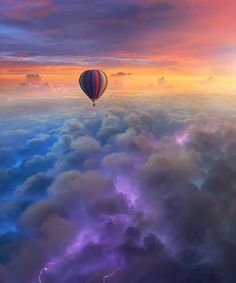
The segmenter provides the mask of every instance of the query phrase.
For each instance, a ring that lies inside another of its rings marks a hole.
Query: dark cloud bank
[[[3,103],[1,107],[0,138],[0,192],[1,196],[0,211],[0,282],[9,283],[59,282],[64,283],[86,282],[141,283],[200,283],[236,282],[236,153],[235,100],[227,98],[222,106],[221,100],[213,96],[190,96],[145,98],[137,97],[131,99],[109,100],[99,103],[95,109],[87,101],[15,102]]]
[[[0,24],[2,28],[1,34],[2,42],[0,49],[3,53],[2,58],[7,60],[20,55],[26,58],[34,59],[33,61],[23,60],[15,60],[20,64],[31,64],[36,62],[40,64],[44,63],[48,64],[49,60],[53,64],[60,62],[61,65],[66,62],[62,60],[61,56],[71,56],[76,55],[92,57],[97,63],[97,56],[111,56],[110,61],[115,54],[128,51],[138,53],[142,56],[145,55],[144,47],[139,44],[149,40],[149,36],[153,34],[162,38],[160,42],[155,43],[155,48],[162,48],[163,44],[163,31],[168,31],[170,27],[180,26],[193,16],[190,7],[184,3],[176,5],[175,1],[160,1],[156,3],[152,1],[144,5],[143,1],[112,0],[108,1],[104,0],[88,0],[81,1],[69,0],[65,3],[60,0],[48,0],[33,2],[27,1],[20,3],[13,1],[10,2],[5,0],[0,3]],[[172,45],[176,38],[167,36],[164,43]],[[73,59],[69,62],[74,64],[78,59]],[[88,59],[86,59],[84,64],[88,64]],[[53,56],[53,60],[49,59]],[[115,63],[117,66],[117,59]]]

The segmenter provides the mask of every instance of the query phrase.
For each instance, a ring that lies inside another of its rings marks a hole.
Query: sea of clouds
[[[236,274],[236,103],[234,97],[207,95],[176,95],[155,97],[141,96],[101,99],[95,108],[86,100],[30,100],[1,102],[0,115],[0,282],[9,283],[109,283],[202,283],[235,282]]]

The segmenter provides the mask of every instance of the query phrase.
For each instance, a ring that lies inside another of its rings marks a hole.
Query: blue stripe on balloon
[[[87,94],[89,98],[92,98],[92,94],[91,89],[90,79],[91,75],[90,76],[91,71],[87,71],[86,74],[86,85],[88,93],[89,94]]]
[[[82,83],[83,87],[85,90],[86,96],[88,91],[88,89],[87,91],[86,82],[86,73],[85,71],[82,75]]]
[[[82,73],[80,77],[80,83],[82,88],[85,93],[86,91],[86,90],[84,86],[83,79],[84,81],[84,73]]]
[[[90,90],[88,82],[89,80],[88,81],[89,75],[87,70],[84,75],[84,81],[83,82],[86,90],[86,94],[89,98],[90,96]]]

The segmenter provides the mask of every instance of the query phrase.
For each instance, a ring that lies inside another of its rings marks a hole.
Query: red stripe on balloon
[[[80,77],[79,82],[81,87],[84,92],[85,93],[86,93],[86,89],[84,85],[84,73],[82,73]]]

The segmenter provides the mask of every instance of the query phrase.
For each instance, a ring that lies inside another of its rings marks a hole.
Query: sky
[[[0,5],[0,261],[0,283],[229,283],[235,283],[236,271],[236,117],[235,79],[236,71],[235,1],[172,0],[168,1],[114,0],[69,0],[9,1],[1,0]],[[94,107],[79,87],[78,80],[80,73],[87,69],[102,69],[108,76],[108,87]]]
[[[145,1],[137,0],[97,0],[79,1],[73,0],[7,1],[3,0],[0,4],[0,35],[1,39],[0,54],[0,80],[1,94],[10,87],[12,89],[23,81],[26,74],[31,73],[39,73],[56,91],[58,86],[66,85],[69,92],[79,92],[75,85],[79,75],[83,70],[97,68],[102,69],[108,74],[110,81],[110,92],[140,92],[167,93],[212,92],[224,94],[235,92],[236,58],[235,15],[236,3],[232,0],[221,1],[191,0],[186,1],[176,0],[163,1],[149,0]],[[121,76],[120,73],[129,74]]]

